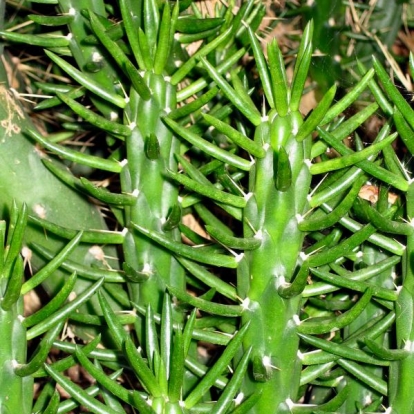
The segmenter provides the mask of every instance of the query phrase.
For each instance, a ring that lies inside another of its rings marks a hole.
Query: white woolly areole
[[[262,361],[264,367],[272,368],[276,368],[272,365],[271,357],[267,356],[263,356]]]
[[[241,404],[244,398],[244,394],[241,392],[239,393],[238,393],[234,400],[236,406]]]
[[[34,212],[39,218],[44,219],[46,218],[46,210],[44,206],[40,204],[36,204],[33,206],[33,210]]]
[[[252,194],[254,193],[250,192],[246,194],[242,197],[247,201],[249,201],[249,199],[254,195]]]
[[[24,259],[26,259],[30,260],[32,257],[32,251],[29,247],[25,246],[23,246],[21,250],[21,253]]]
[[[294,407],[294,403],[289,397],[285,402],[289,409],[292,409]]]
[[[99,246],[98,245],[94,245],[90,247],[88,251],[95,259],[99,261],[103,261],[105,256],[104,253],[103,249]]]
[[[142,273],[146,274],[150,274],[152,273],[150,264],[149,263],[145,263],[142,270]]]
[[[92,55],[92,61],[96,63],[101,62],[103,60],[103,56],[98,52],[93,52]]]
[[[263,233],[261,229],[259,230],[258,230],[254,236],[254,238],[259,240],[263,240]]]
[[[365,406],[370,404],[372,403],[372,399],[370,395],[365,395],[364,400],[363,398],[364,402],[363,405]]]
[[[239,263],[244,257],[244,253],[239,253],[241,254],[237,254],[235,257],[237,263]]]
[[[244,299],[243,299],[241,303],[241,308],[242,306],[243,310],[249,310],[250,299],[248,297]]]
[[[286,280],[284,276],[285,275],[276,275],[276,287],[279,288],[279,287],[284,285],[286,284]]]
[[[298,213],[298,214],[295,215],[295,217],[298,223],[300,223],[304,221],[304,219],[302,215]]]

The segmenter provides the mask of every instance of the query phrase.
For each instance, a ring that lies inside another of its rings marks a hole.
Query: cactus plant
[[[75,270],[87,284],[81,285],[70,275],[50,308],[22,324],[30,327],[26,339],[48,332],[31,363],[25,364],[24,330],[7,333],[7,339],[19,334],[18,357],[2,349],[4,361],[19,360],[2,380],[8,381],[21,373],[28,388],[36,376],[49,378],[32,409],[36,412],[66,412],[82,405],[92,412],[193,413],[203,412],[232,413],[386,412],[405,413],[412,409],[410,388],[412,327],[411,247],[412,185],[409,174],[392,147],[398,132],[411,155],[412,110],[396,89],[378,59],[368,71],[360,63],[361,79],[337,102],[335,85],[327,90],[314,110],[305,119],[299,110],[313,54],[313,22],[306,25],[290,77],[277,41],[270,42],[264,54],[256,34],[264,9],[250,0],[237,9],[233,3],[217,6],[208,16],[199,4],[120,0],[114,6],[101,1],[55,1],[59,15],[51,16],[53,6],[44,5],[50,16],[29,15],[38,27],[53,25],[58,31],[38,34],[0,32],[5,40],[43,47],[56,72],[68,75],[74,84],[41,83],[37,86],[55,96],[39,103],[38,110],[60,104],[72,120],[81,117],[85,127],[105,138],[104,147],[84,153],[42,135],[26,120],[17,120],[23,153],[36,158],[35,170],[52,181],[44,188],[46,206],[57,214],[30,218],[38,233],[25,233],[32,250],[49,263],[21,286],[22,223],[18,227],[19,239],[12,237],[2,280],[7,283],[0,320],[19,324],[17,305],[22,295],[50,278],[51,269]],[[77,326],[89,325],[105,334],[82,346],[55,339],[66,317]],[[98,383],[86,391],[61,373],[78,362]],[[361,137],[363,123],[379,111],[385,119],[372,143],[366,146]],[[91,245],[103,246],[120,260],[119,268],[106,260],[86,266]],[[106,231],[101,218],[91,221],[95,211],[91,199],[107,206],[115,225],[113,231]],[[63,159],[94,171],[86,175],[83,168],[65,169],[51,156],[45,160],[31,150],[36,145]],[[56,363],[42,365],[51,346],[71,355]],[[347,119],[342,116],[363,93],[372,101]],[[183,222],[184,213],[196,217],[206,232],[197,234]],[[259,76],[251,76],[237,63],[247,53]],[[45,248],[40,228],[66,247]],[[1,153],[10,171],[16,148],[11,145]],[[26,213],[10,207],[11,224],[23,222]],[[53,388],[56,382],[73,397],[62,403]],[[199,341],[216,349],[215,358],[203,357]],[[54,188],[66,193],[63,205],[52,198]],[[79,296],[67,305],[62,305],[75,285]],[[33,207],[37,191],[32,194],[17,193]],[[94,177],[109,181],[109,189],[95,184]],[[92,307],[80,307],[97,290]],[[32,408],[32,394],[23,402],[28,413]],[[187,45],[202,41],[192,53]],[[13,400],[8,410],[16,410],[18,401]],[[374,192],[368,202],[364,199],[367,191]],[[115,303],[128,313],[116,312]],[[116,382],[124,367],[123,382]],[[352,135],[352,146],[343,144]]]
[[[34,381],[33,374],[41,368],[47,358],[53,342],[60,333],[69,314],[73,312],[93,296],[97,289],[102,285],[103,279],[97,282],[79,295],[72,301],[65,303],[72,292],[76,281],[76,273],[72,274],[65,285],[59,287],[59,291],[55,297],[31,315],[24,315],[23,302],[24,294],[30,291],[43,281],[52,276],[59,263],[66,259],[77,244],[72,242],[63,249],[60,254],[32,276],[29,281],[24,282],[24,262],[20,252],[23,246],[23,240],[28,218],[28,210],[25,204],[20,207],[13,203],[10,215],[10,221],[8,227],[5,221],[1,221],[1,303],[0,316],[1,330],[4,336],[1,343],[0,354],[2,370],[1,375],[2,390],[0,404],[2,412],[12,412],[17,409],[23,413],[31,413],[33,404],[33,387]],[[27,341],[43,336],[43,337],[28,360]],[[82,233],[76,236],[74,242],[78,242]],[[73,360],[66,367],[74,364]]]

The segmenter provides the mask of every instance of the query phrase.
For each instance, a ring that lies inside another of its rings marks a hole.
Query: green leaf
[[[0,31],[0,37],[6,40],[19,43],[23,43],[26,45],[37,46],[45,48],[49,48],[66,47],[70,45],[70,41],[68,37],[59,35],[47,35],[41,34],[37,35],[29,34],[25,34],[14,32]]]
[[[127,336],[125,342],[125,349],[126,355],[130,363],[132,369],[134,370],[141,382],[141,383],[153,398],[161,397],[161,391],[158,383],[154,375],[133,343],[130,337]]]
[[[201,114],[205,120],[211,125],[219,131],[224,134],[229,138],[236,144],[248,152],[252,155],[259,158],[264,158],[266,154],[265,148],[247,137],[226,123],[208,114]]]
[[[265,95],[270,107],[273,108],[275,107],[273,96],[272,84],[267,63],[264,56],[261,45],[252,29],[248,26],[247,29],[253,52],[263,88]]]
[[[247,369],[250,361],[250,357],[252,350],[251,346],[243,355],[243,356],[239,362],[236,369],[217,402],[212,410],[212,414],[226,414],[233,400],[237,395],[241,384],[246,374]]]
[[[83,292],[77,296],[74,300],[63,306],[60,310],[49,316],[41,322],[34,326],[29,330],[27,332],[27,340],[32,339],[50,329],[54,325],[60,321],[65,319],[80,306],[86,302],[91,296],[93,296],[103,283],[105,279],[102,279],[97,282],[89,287]]]
[[[355,101],[366,88],[369,83],[372,79],[375,74],[374,70],[370,68],[365,74],[361,80],[355,85],[351,91],[350,91],[330,108],[323,119],[320,125],[326,125],[339,115]]]
[[[172,19],[170,7],[170,4],[167,0],[164,4],[160,27],[159,29],[158,40],[154,61],[154,73],[160,75],[163,73],[168,60],[171,46],[171,27]]]
[[[163,120],[174,132],[193,145],[197,148],[219,160],[225,163],[227,163],[243,170],[248,171],[252,168],[252,162],[244,159],[227,151],[222,149],[199,136],[188,129],[180,126],[180,125],[171,119],[167,117],[163,118]]]
[[[230,206],[242,208],[246,206],[247,200],[243,197],[237,196],[220,190],[216,188],[213,184],[203,184],[186,176],[183,174],[176,173],[172,171],[167,171],[167,176],[174,180],[183,185],[187,188],[199,194],[219,202]]]
[[[55,144],[42,137],[39,133],[32,129],[27,129],[26,133],[33,139],[43,147],[51,151],[65,159],[71,161],[94,168],[96,168],[111,172],[119,173],[122,169],[122,164],[116,161],[100,158],[101,157],[85,154],[71,149],[66,146]]]
[[[174,253],[192,260],[211,265],[222,267],[236,268],[238,264],[238,260],[236,257],[220,254],[205,253],[197,249],[172,240],[166,237],[162,234],[142,227],[134,223],[131,223],[131,227]]]
[[[228,39],[231,34],[231,30],[229,29],[221,34],[213,40],[200,49],[193,55],[182,64],[179,69],[175,72],[171,78],[171,84],[176,85],[184,79],[187,75],[196,65],[199,59],[206,56],[215,50],[219,45],[223,43]]]
[[[133,18],[133,14],[130,7],[129,0],[120,0],[119,3],[121,14],[129,44],[132,50],[134,56],[139,66],[142,70],[149,69],[145,66],[140,45],[138,33],[136,29],[135,23]]]
[[[135,205],[137,201],[138,194],[137,190],[131,194],[123,193],[118,194],[112,193],[103,187],[99,187],[95,185],[85,178],[81,176],[80,182],[88,194],[101,201],[112,205],[121,206],[128,206]]]
[[[41,25],[54,27],[59,26],[70,24],[74,19],[74,16],[69,14],[65,15],[55,16],[49,16],[34,14],[28,14],[27,18],[36,23]]]
[[[373,56],[373,65],[376,73],[389,97],[401,113],[405,119],[412,129],[414,129],[414,113],[408,102],[406,101],[393,83],[391,79],[381,64],[375,56]]]
[[[75,353],[76,357],[80,363],[90,375],[104,387],[112,394],[128,404],[138,409],[142,412],[153,413],[153,411],[137,392],[138,391],[132,390],[127,390],[117,382],[108,377],[108,376],[103,370],[98,368],[93,364],[79,347],[77,347]],[[138,394],[135,399],[133,396],[133,393]],[[141,401],[141,404],[135,404],[136,401]],[[145,411],[141,411],[143,409],[145,410],[146,407],[148,409]]]
[[[246,238],[239,238],[231,236],[224,232],[220,229],[210,225],[205,225],[206,229],[209,234],[218,241],[226,247],[231,248],[245,250],[254,250],[260,247],[262,243],[262,233],[257,233],[254,237]]]
[[[337,362],[340,366],[350,373],[362,382],[366,384],[376,391],[385,396],[387,396],[388,392],[387,388],[387,382],[373,373],[372,371],[352,361],[344,359],[339,359]]]
[[[301,141],[311,134],[316,128],[318,126],[322,125],[322,120],[325,116],[331,105],[336,93],[336,85],[333,85],[327,92],[314,110],[310,114],[299,128],[299,129],[296,135],[296,140]]]
[[[274,152],[274,160],[273,164],[274,172],[274,179],[275,187],[278,191],[283,192],[288,191],[292,183],[292,168],[290,164],[289,155],[286,151],[285,147],[281,146],[278,151],[279,152]]]
[[[370,350],[377,357],[387,361],[395,361],[402,360],[409,356],[411,351],[406,349],[395,349],[391,350],[384,347],[380,345],[375,341],[367,337],[364,340],[365,343]]]
[[[225,305],[213,302],[199,298],[193,296],[179,289],[172,286],[167,286],[169,292],[173,295],[178,299],[195,307],[201,310],[212,314],[231,317],[238,316],[242,314],[243,310],[242,306],[234,305]]]
[[[73,289],[77,278],[75,271],[65,282],[60,291],[45,305],[36,312],[25,318],[22,323],[24,327],[28,328],[37,324],[41,322],[60,308],[69,296]]]
[[[78,245],[82,236],[82,232],[79,232],[57,255],[32,277],[24,283],[21,290],[22,294],[26,293],[33,289],[41,283],[53,273],[67,258],[74,250]]]
[[[253,125],[258,126],[261,122],[261,117],[260,113],[255,106],[246,103],[246,101],[240,97],[237,93],[230,85],[220,74],[205,58],[201,58],[201,61],[206,69],[213,80],[220,88],[226,96],[240,112],[244,114],[245,116]]]
[[[119,413],[104,405],[104,404],[88,395],[88,393],[79,386],[75,384],[69,379],[54,370],[54,369],[47,365],[44,366],[49,375],[67,392],[77,401],[83,406],[90,410],[91,412],[99,414],[119,414]]]
[[[120,108],[125,108],[126,104],[127,104],[126,100],[122,97],[113,93],[113,92],[107,90],[101,85],[94,80],[89,76],[83,73],[52,52],[45,50],[45,52],[50,59],[55,63],[64,71],[83,86],[104,100],[112,103]]]
[[[149,100],[151,96],[151,92],[136,68],[133,65],[129,59],[122,50],[117,43],[112,40],[106,33],[104,26],[100,22],[96,15],[90,11],[89,13],[92,29],[101,42],[108,51],[110,55],[117,63],[121,70],[125,70],[127,75],[130,79],[134,88],[143,100]]]
[[[296,60],[293,76],[291,89],[290,110],[293,111],[298,111],[302,96],[306,80],[307,80],[309,68],[311,61],[313,50],[312,40],[314,24],[312,20],[307,24],[303,33]]]
[[[309,256],[308,261],[310,267],[314,267],[321,266],[327,264],[332,263],[337,259],[345,256],[351,254],[354,249],[362,244],[366,240],[375,233],[376,230],[374,226],[370,224],[365,225],[367,226],[362,227],[352,235],[338,244],[313,255]]]
[[[299,337],[307,343],[332,354],[348,359],[378,366],[388,366],[390,361],[385,361],[381,359],[371,357],[360,349],[354,348],[349,347],[343,344],[338,344],[334,342],[323,339],[317,337],[304,334],[298,333]]]
[[[131,128],[125,125],[107,119],[99,115],[93,111],[87,108],[73,99],[62,93],[58,92],[57,93],[58,98],[72,109],[76,113],[92,125],[97,127],[110,133],[124,137],[131,135]]]
[[[190,15],[184,15],[177,19],[176,30],[179,32],[187,34],[192,34],[202,32],[207,30],[216,29],[222,26],[225,19],[216,17],[211,18],[205,17],[207,18],[197,18]]]
[[[381,141],[371,145],[363,150],[347,155],[326,161],[311,165],[310,170],[311,174],[320,174],[351,166],[365,160],[372,155],[375,155],[384,148],[392,143],[397,137],[397,133],[395,133]]]
[[[128,337],[126,332],[107,300],[100,290],[98,293],[98,298],[101,309],[108,327],[111,333],[112,338],[118,350],[122,350],[125,342]]]
[[[290,91],[288,85],[287,77],[283,57],[275,38],[272,41],[268,43],[267,48],[269,67],[272,83],[272,91],[275,104],[275,108],[279,116],[283,117],[287,115],[289,109]]]
[[[190,409],[196,405],[197,403],[213,385],[216,379],[226,368],[237,352],[249,327],[249,324],[245,324],[231,340],[222,354],[213,366],[209,370],[201,380],[185,399],[184,403],[186,409]]]
[[[320,414],[326,412],[328,413],[335,412],[345,403],[349,396],[349,388],[350,387],[346,386],[341,389],[337,395],[327,402],[318,405],[308,404],[310,405],[293,404],[291,410],[292,414]]]
[[[215,289],[219,293],[228,298],[235,301],[238,300],[237,289],[224,281],[218,276],[210,272],[205,268],[198,264],[182,257],[177,257],[177,260],[184,266],[186,270],[199,280],[211,288]]]
[[[39,345],[35,351],[29,362],[25,364],[18,364],[14,367],[14,371],[16,375],[23,377],[31,375],[41,368],[49,355],[50,349],[51,349],[56,336],[60,333],[64,325],[65,321],[60,319],[49,331],[42,339]]]
[[[81,265],[76,262],[67,259],[63,259],[65,260],[60,264],[61,267],[71,273],[76,272],[78,275],[91,280],[100,280],[102,277],[106,283],[121,283],[125,282],[123,272],[113,269],[114,270],[109,270],[87,266],[85,265]],[[50,261],[54,259],[55,255],[49,250],[32,242],[31,247],[34,251]],[[29,283],[31,279],[25,283]]]
[[[305,334],[321,334],[336,331],[346,326],[356,319],[367,306],[371,300],[372,292],[369,287],[364,294],[354,307],[341,315],[333,318],[320,318],[316,317],[305,320],[300,323],[298,327],[298,332]]]
[[[21,288],[23,283],[24,269],[23,259],[19,255],[15,260],[12,268],[10,272],[11,274],[8,280],[7,287],[1,302],[1,307],[4,311],[8,311],[12,309],[13,305],[15,305],[21,296]]]

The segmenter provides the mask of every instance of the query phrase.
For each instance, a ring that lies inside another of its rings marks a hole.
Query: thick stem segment
[[[168,180],[166,174],[167,170],[177,171],[177,162],[173,155],[179,152],[179,142],[166,127],[160,118],[176,106],[176,89],[165,80],[163,76],[147,72],[144,78],[152,93],[151,99],[145,101],[132,90],[127,115],[131,123],[137,124],[130,137],[126,138],[127,158],[128,163],[123,172],[123,191],[130,193],[138,191],[138,195],[136,204],[125,209],[126,213],[125,226],[132,222],[148,229],[162,233],[179,242],[180,236],[178,229],[164,231],[163,226],[169,214],[178,202],[178,187]],[[183,269],[170,253],[144,236],[130,229],[125,239],[124,248],[126,264],[137,274],[142,275],[143,282],[138,284],[130,283],[131,300],[143,306],[150,304],[152,309],[157,312],[161,312],[163,294],[167,285],[175,286],[184,291],[185,286]]]
[[[33,380],[32,376],[22,377],[17,375],[14,370],[15,364],[26,364],[27,347],[26,330],[22,323],[23,317],[23,297],[19,294],[23,276],[23,261],[19,254],[19,250],[27,216],[23,211],[20,216],[10,224],[6,242],[6,221],[0,221],[0,330],[2,337],[0,343],[0,412],[5,413],[21,412],[23,414],[28,414],[32,413],[33,389]]]
[[[26,363],[26,357],[27,348],[26,337],[26,330],[22,325],[21,321],[23,313],[23,298],[21,297],[9,310],[5,311],[0,306],[0,330],[2,334],[2,339],[0,342],[0,365],[1,369],[0,378],[0,387],[1,391],[0,398],[0,411],[3,413],[11,413],[18,412],[24,414],[30,414],[32,411],[33,391],[33,377],[29,376],[25,377],[21,377],[15,374],[13,366],[16,363]],[[0,288],[2,292],[7,284],[7,279],[0,279]],[[3,300],[3,294],[1,294],[1,300]]]
[[[396,305],[396,322],[397,346],[411,352],[403,361],[393,363],[391,368],[389,397],[391,412],[397,414],[402,414],[414,411],[414,395],[412,391],[412,379],[414,375],[414,355],[413,351],[414,335],[414,274],[413,263],[414,241],[414,234],[407,237],[407,242],[403,268],[403,282]],[[414,216],[414,184],[411,182],[407,195],[407,216],[411,221]]]
[[[243,317],[243,324],[250,320],[250,327],[244,342],[245,349],[253,345],[253,371],[245,381],[242,390],[245,395],[260,391],[262,395],[252,412],[260,413],[270,409],[277,413],[290,412],[289,403],[295,400],[299,386],[300,362],[298,355],[299,338],[296,333],[296,323],[301,299],[300,295],[289,299],[282,298],[278,292],[278,287],[292,279],[299,269],[301,262],[300,256],[304,235],[298,228],[296,215],[304,213],[310,182],[310,175],[308,167],[304,161],[310,157],[310,136],[300,143],[294,138],[302,119],[299,112],[292,112],[284,116],[270,114],[268,122],[263,122],[256,130],[255,140],[267,149],[265,158],[257,161],[250,179],[249,190],[252,195],[247,206],[245,216],[245,237],[251,237],[253,232],[261,232],[263,236],[262,245],[256,250],[247,252],[244,261],[240,266],[238,276],[239,295],[245,299],[246,310]],[[283,152],[288,155],[288,165],[282,165],[281,161]],[[289,177],[281,186],[280,178]],[[282,168],[290,170],[290,174],[285,174]]]

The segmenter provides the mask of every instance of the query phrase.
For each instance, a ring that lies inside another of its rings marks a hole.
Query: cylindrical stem
[[[251,175],[250,186],[251,197],[246,208],[245,223],[245,237],[251,237],[252,229],[263,234],[262,244],[257,250],[246,252],[245,263],[241,264],[238,276],[239,294],[247,299],[245,303],[248,308],[243,317],[243,323],[250,321],[251,325],[244,341],[245,347],[253,346],[253,374],[245,380],[242,391],[247,395],[259,390],[263,393],[254,410],[257,414],[270,409],[277,413],[289,412],[289,401],[295,400],[299,386],[300,364],[298,357],[299,338],[296,333],[296,319],[299,315],[300,295],[286,300],[278,294],[278,287],[285,282],[289,282],[298,270],[301,260],[300,255],[304,235],[298,228],[296,214],[303,214],[310,185],[310,173],[303,160],[309,158],[309,137],[300,143],[296,141],[294,133],[298,128],[302,120],[298,111],[282,117],[277,115],[269,117],[269,121],[257,127],[255,140],[269,146],[265,158],[256,161],[255,170]],[[288,155],[291,173],[291,181],[283,191],[277,189],[276,175],[283,173],[276,170],[275,163],[282,147]]]

